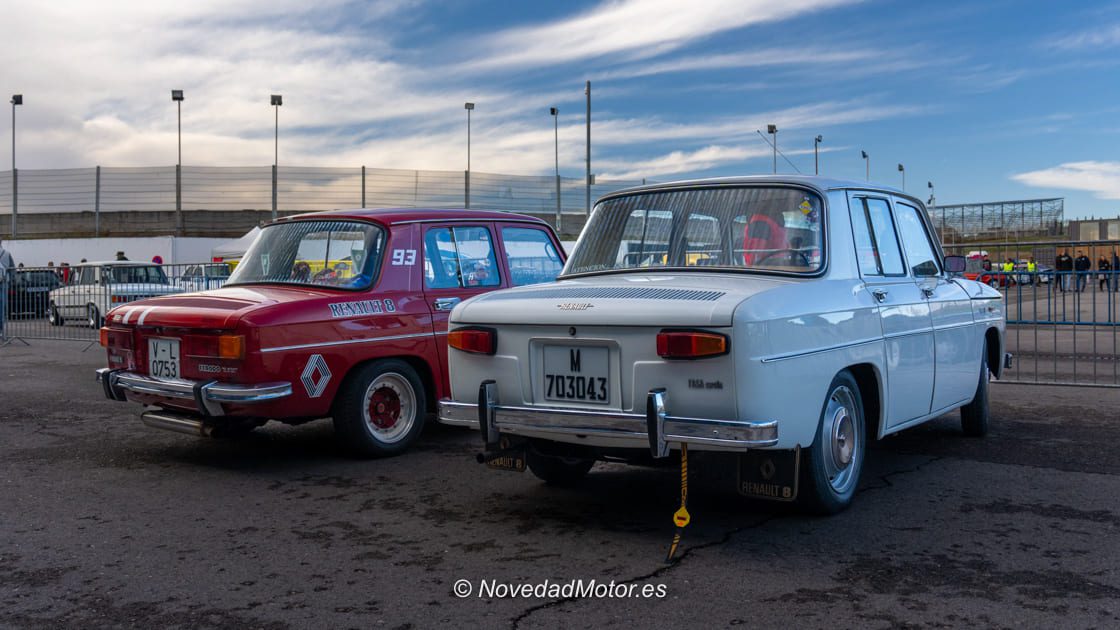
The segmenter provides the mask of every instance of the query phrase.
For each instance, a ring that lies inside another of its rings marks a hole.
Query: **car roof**
[[[68,267],[72,268],[76,268],[94,266],[159,266],[159,263],[143,261],[124,261],[111,260],[107,261],[88,261],[84,263],[76,263]],[[55,269],[59,269],[63,267],[55,267]]]
[[[802,186],[814,189],[823,194],[832,190],[858,190],[873,191],[906,197],[920,204],[921,200],[898,188],[867,181],[842,179],[805,175],[753,175],[751,176],[741,176],[685,180],[637,186],[619,190],[605,195],[600,200],[620,195],[625,195],[641,192],[683,188],[773,184]]]
[[[277,222],[292,220],[325,219],[333,220],[340,219],[353,219],[376,222],[387,226],[408,223],[475,220],[473,221],[511,221],[530,222],[547,226],[545,221],[531,216],[507,211],[466,209],[461,208],[359,208],[306,213],[280,218]]]

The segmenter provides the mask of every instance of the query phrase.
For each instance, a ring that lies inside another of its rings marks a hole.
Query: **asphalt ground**
[[[0,627],[333,628],[519,627],[911,627],[1104,628],[1120,626],[1120,390],[996,384],[992,389],[993,428],[987,439],[962,438],[956,413],[883,441],[869,451],[861,489],[852,508],[831,518],[807,517],[773,504],[748,503],[727,492],[705,491],[694,482],[689,505],[693,517],[674,565],[663,564],[679,499],[679,471],[599,464],[581,486],[555,489],[526,474],[491,471],[473,462],[479,440],[474,433],[432,424],[414,452],[380,462],[349,459],[335,443],[329,421],[293,428],[270,424],[245,440],[206,440],[145,428],[137,419],[137,406],[104,400],[91,375],[102,362],[101,350],[74,343],[36,342],[0,349]],[[546,585],[566,586],[575,579],[634,591],[635,597],[550,597]],[[485,584],[528,585],[542,597],[478,596]],[[470,596],[454,595],[457,580],[468,580]]]

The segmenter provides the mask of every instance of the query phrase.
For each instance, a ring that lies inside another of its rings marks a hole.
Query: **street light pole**
[[[550,107],[550,113],[554,119],[554,145],[556,197],[556,216],[555,227],[558,234],[561,230],[562,216],[561,193],[561,183],[558,166],[558,107]]]
[[[467,112],[467,167],[465,177],[465,207],[470,209],[470,183],[471,161],[471,113],[476,105],[472,102],[465,102],[464,107]]]
[[[586,213],[589,217],[591,205],[591,186],[592,182],[591,167],[591,84],[588,79],[585,84],[586,106],[586,150],[585,197]]]
[[[184,94],[183,90],[172,90],[171,93],[172,100],[177,103],[177,154],[176,177],[176,221],[177,233],[181,236],[183,232],[183,222],[181,202],[182,200],[182,180],[181,176],[182,172],[181,147],[181,104],[184,99]]]
[[[902,183],[902,190],[904,191],[906,190],[905,177],[905,168],[903,164],[899,163],[897,167],[899,172],[901,173]]]
[[[272,219],[276,221],[278,210],[278,111],[280,106],[282,106],[282,95],[273,93],[270,97],[270,104],[274,107],[275,115],[274,140],[274,162],[273,166],[272,209]]]
[[[767,133],[773,136],[772,144],[773,154],[773,173],[776,174],[777,170],[777,136],[778,128],[773,124],[767,124]]]
[[[869,155],[865,150],[861,150],[862,157],[865,161],[865,165],[866,173],[865,177],[868,182],[870,180],[869,171]]]
[[[16,166],[16,106],[22,105],[23,99],[22,94],[13,94],[11,99],[12,109],[12,206],[11,229],[11,238],[14,239],[17,235],[18,197],[18,174]]]
[[[823,140],[823,135],[817,135],[814,140],[814,158],[815,174],[819,176],[819,145]]]

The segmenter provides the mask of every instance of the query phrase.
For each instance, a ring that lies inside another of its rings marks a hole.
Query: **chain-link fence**
[[[94,167],[81,169],[19,170],[0,172],[0,235],[21,237],[122,235],[127,232],[143,233],[156,232],[196,235],[195,222],[184,218],[183,213],[242,212],[250,226],[274,210],[278,215],[345,208],[372,207],[467,207],[550,215],[586,213],[587,187],[583,178],[508,175],[475,172],[378,169],[363,166],[343,168],[287,167],[232,167],[172,166],[139,168]],[[644,181],[600,180],[590,186],[591,199]],[[230,232],[249,229],[239,224],[228,228]]]

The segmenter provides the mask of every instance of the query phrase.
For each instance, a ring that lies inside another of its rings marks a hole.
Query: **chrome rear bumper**
[[[196,381],[173,379],[161,379],[124,371],[103,368],[96,371],[97,381],[101,384],[106,397],[112,400],[126,401],[126,392],[194,401],[199,412],[205,416],[221,416],[226,414],[221,404],[226,403],[241,405],[267,402],[290,396],[292,392],[291,383],[279,382],[247,385],[226,383],[215,381]]]
[[[439,421],[445,424],[479,428],[487,445],[495,444],[500,432],[575,443],[579,438],[604,438],[619,446],[642,448],[648,446],[655,457],[667,457],[670,443],[683,443],[739,450],[772,446],[778,443],[778,425],[776,421],[747,422],[672,416],[667,413],[667,393],[663,390],[651,390],[647,395],[647,415],[589,409],[533,407],[499,405],[496,401],[496,388],[492,382],[485,382],[480,386],[479,403],[467,403],[445,400],[439,402]]]

